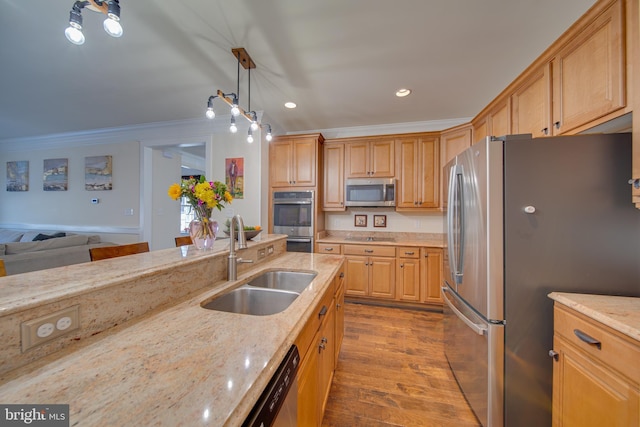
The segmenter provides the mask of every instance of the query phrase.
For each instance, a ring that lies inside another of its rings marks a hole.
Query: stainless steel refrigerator
[[[552,360],[547,353],[552,347],[553,325],[553,303],[547,296],[551,291],[636,296],[640,296],[640,212],[631,203],[628,181],[631,176],[631,136],[626,134],[555,137],[532,139],[530,135],[518,135],[482,140],[459,155],[444,167],[448,178],[447,193],[445,268],[443,287],[445,354],[459,386],[482,425],[486,427],[551,426]]]

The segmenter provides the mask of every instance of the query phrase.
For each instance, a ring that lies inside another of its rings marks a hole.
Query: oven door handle
[[[290,201],[273,201],[274,205],[309,205],[313,202],[312,201],[306,200],[294,200]]]
[[[286,240],[287,242],[304,243],[309,243],[311,242],[311,238],[287,238]]]

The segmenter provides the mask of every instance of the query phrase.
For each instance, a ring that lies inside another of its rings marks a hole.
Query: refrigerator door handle
[[[471,329],[477,334],[483,336],[487,335],[488,328],[481,325],[475,323],[467,317],[459,310],[457,309],[447,296],[447,293],[450,293],[449,289],[446,286],[441,288],[444,298],[443,298],[446,303],[451,310],[455,313],[457,317],[461,320]]]
[[[448,194],[449,208],[447,211],[447,236],[448,252],[450,263],[453,283],[457,285],[462,283],[464,236],[463,192],[463,180],[462,168],[458,165],[454,165],[450,170]]]

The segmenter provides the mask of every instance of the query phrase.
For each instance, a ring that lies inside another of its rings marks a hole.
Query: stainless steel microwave
[[[376,207],[395,206],[395,190],[396,180],[392,178],[354,178],[346,180],[345,187],[345,206]]]

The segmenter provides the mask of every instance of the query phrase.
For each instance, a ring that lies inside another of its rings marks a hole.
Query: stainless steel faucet
[[[237,214],[231,218],[230,225],[230,249],[228,259],[228,281],[237,280],[237,263],[252,263],[254,260],[243,260],[242,258],[238,258],[236,254],[235,243],[235,238],[236,226],[238,233],[238,249],[246,249],[247,247],[246,238],[243,221],[240,215]]]

